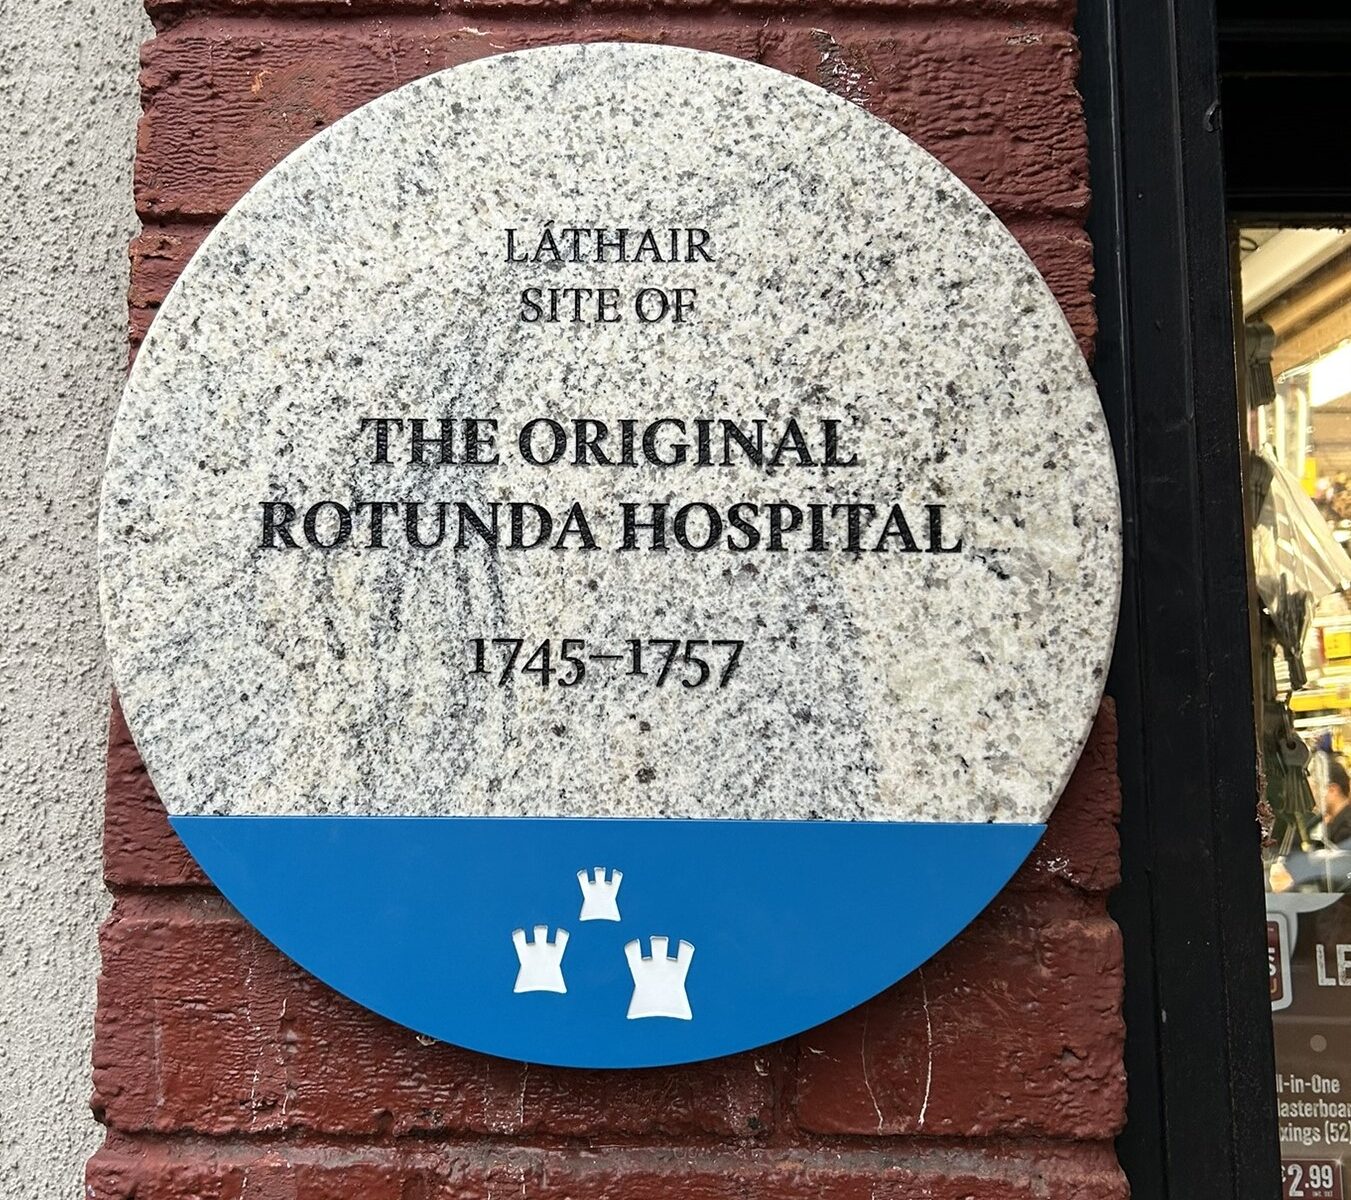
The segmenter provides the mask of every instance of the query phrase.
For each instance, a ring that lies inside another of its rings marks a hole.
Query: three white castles
[[[685,984],[696,947],[681,939],[674,957],[668,955],[670,940],[666,936],[650,936],[650,954],[644,957],[640,938],[625,943],[624,950],[634,987],[626,1018],[631,1019],[658,1017],[692,1020]],[[519,964],[513,992],[567,992],[561,963],[570,938],[568,930],[559,927],[551,940],[549,925],[535,925],[529,938],[524,928],[518,928],[511,934]],[[576,873],[583,899],[578,921],[621,921],[617,897],[624,876],[620,870],[597,867]]]

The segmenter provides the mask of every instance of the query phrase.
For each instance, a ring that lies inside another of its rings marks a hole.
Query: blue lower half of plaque
[[[460,1046],[533,1063],[589,1067],[639,1067],[695,1061],[755,1047],[812,1027],[861,1003],[916,968],[959,933],[1010,878],[1041,836],[1043,825],[436,817],[206,817],[174,817],[173,827],[211,878],[249,921],[296,962],[349,998],[414,1030]]]

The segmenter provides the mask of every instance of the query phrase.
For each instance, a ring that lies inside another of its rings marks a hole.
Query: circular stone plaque
[[[1078,754],[1100,695],[1119,595],[1119,527],[1113,458],[1090,376],[1056,302],[1009,232],[940,164],[892,128],[823,90],[757,65],[692,50],[610,44],[548,48],[479,61],[405,86],[330,127],[269,172],[215,228],[167,299],[137,359],[112,435],[101,517],[102,594],[113,669],[128,721],[177,832],[231,902],[286,953],[351,998],[436,1038],[527,1061],[597,1066],[660,1064],[720,1055],[802,1030],[856,1005],[926,960],[989,902],[1033,846]]]

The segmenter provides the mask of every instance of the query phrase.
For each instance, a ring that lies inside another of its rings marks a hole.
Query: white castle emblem
[[[667,956],[669,941],[668,937],[654,936],[650,939],[651,957],[643,957],[640,939],[629,942],[623,947],[635,986],[627,1014],[628,1019],[663,1017],[690,1020],[692,1015],[684,984],[696,948],[690,943],[681,939],[675,959]]]
[[[617,894],[624,875],[619,869],[610,869],[608,880],[605,867],[595,867],[590,874],[585,869],[577,872],[577,877],[583,896],[583,902],[579,921],[621,921],[617,904]]]
[[[527,942],[525,929],[516,929],[511,935],[520,966],[513,989],[515,993],[542,991],[546,992],[567,993],[561,967],[562,958],[569,939],[568,931],[559,928],[553,943],[548,940],[549,926],[536,924],[533,928],[533,940]]]

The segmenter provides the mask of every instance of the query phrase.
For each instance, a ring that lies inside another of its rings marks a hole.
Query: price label
[[[1351,630],[1332,630],[1324,629],[1322,633],[1324,656],[1326,660],[1351,659]]]
[[[1286,1160],[1282,1166],[1282,1200],[1344,1200],[1342,1168],[1339,1160]]]

